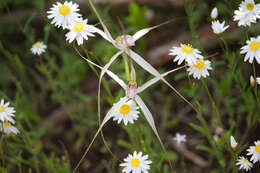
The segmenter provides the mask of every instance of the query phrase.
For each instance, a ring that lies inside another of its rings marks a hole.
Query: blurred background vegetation
[[[176,21],[152,31],[143,38],[138,41],[134,49],[162,73],[177,67],[172,61],[173,57],[167,55],[170,48],[181,43],[190,43],[201,50],[205,56],[218,53],[218,55],[210,58],[213,64],[213,69],[210,76],[205,80],[219,111],[221,120],[218,120],[206,91],[199,80],[189,81],[184,70],[176,72],[167,78],[187,99],[200,108],[199,115],[179,97],[160,81],[142,94],[144,100],[152,111],[158,129],[167,149],[165,156],[151,129],[143,116],[133,125],[124,126],[110,120],[103,130],[107,141],[111,149],[116,155],[121,160],[134,150],[141,151],[148,154],[153,162],[150,173],[187,172],[238,172],[235,163],[237,153],[246,154],[242,150],[259,138],[260,109],[257,100],[257,88],[250,87],[249,76],[253,74],[251,64],[243,62],[243,57],[239,53],[240,47],[245,44],[246,37],[245,29],[239,29],[232,19],[233,11],[238,8],[240,0],[223,0],[219,1],[209,0],[138,0],[134,1],[122,0],[93,0],[106,24],[115,38],[122,33],[117,17],[121,19],[127,34],[132,34],[144,27],[152,26],[176,17]],[[99,70],[94,69],[81,59],[74,49],[75,45],[67,43],[64,36],[66,32],[54,27],[46,17],[46,11],[57,1],[51,0],[0,0],[0,98],[10,101],[12,106],[16,109],[16,124],[21,133],[16,136],[8,136],[1,134],[0,165],[0,172],[6,173],[13,172],[49,172],[71,172],[92,138],[98,127],[97,106],[97,90]],[[96,173],[106,172],[111,173],[120,172],[119,163],[108,152],[99,136],[78,171]],[[84,46],[79,48],[87,57],[103,66],[117,50],[101,38],[97,36],[84,42]],[[103,81],[102,100],[102,116],[106,113],[113,103],[124,95],[124,91],[110,78]],[[222,43],[211,31],[209,13],[215,6],[219,8],[219,20],[225,20],[230,27],[223,37],[229,45],[229,51],[223,52]],[[98,23],[97,19],[91,9],[87,0],[73,0],[80,5],[80,13],[92,24]],[[40,56],[34,56],[30,51],[31,45],[40,39],[48,46],[47,52]],[[126,82],[123,62],[120,58],[110,68]],[[171,138],[177,132],[187,135],[187,143],[181,146],[175,145]],[[137,66],[137,81],[139,85],[153,77]],[[241,145],[236,153],[232,151],[229,145],[229,137],[232,133]],[[260,35],[260,29],[257,25],[249,30],[249,36]],[[167,159],[171,160],[174,164],[174,171],[170,171]],[[252,172],[260,171],[257,163]],[[212,137],[217,134],[220,138],[215,142]],[[256,63],[256,69],[260,66]]]

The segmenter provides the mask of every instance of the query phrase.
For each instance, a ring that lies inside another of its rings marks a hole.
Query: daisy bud
[[[260,86],[260,77],[256,78],[257,85],[258,83]]]
[[[251,74],[250,79],[250,86],[253,88],[255,85],[255,80],[253,76]]]
[[[238,144],[232,135],[231,137],[230,135],[230,144],[232,149],[235,150],[235,148],[236,148]]]
[[[219,136],[216,134],[214,134],[213,138],[216,143],[219,139]]]
[[[214,20],[218,17],[218,11],[216,7],[211,11],[211,19]]]

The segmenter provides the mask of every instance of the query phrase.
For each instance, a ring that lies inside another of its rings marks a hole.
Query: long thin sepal
[[[146,34],[150,31],[159,27],[167,24],[177,19],[172,19],[170,20],[169,20],[160,24],[150,27],[142,29],[136,32],[133,36],[133,37],[135,41],[137,40]]]
[[[100,126],[96,133],[91,141],[89,145],[82,156],[80,160],[77,164],[75,168],[74,168],[72,173],[75,173],[78,168],[87,154],[92,145],[99,133],[102,129],[103,127],[106,123],[113,115],[113,109],[111,108],[109,112],[108,110],[108,112],[104,118],[104,119],[100,125]]]
[[[160,80],[160,77],[154,77],[154,78],[148,81],[139,87],[138,86],[137,93],[140,93],[144,91],[144,90]],[[177,71],[185,67],[186,66],[181,66],[183,67],[179,67],[175,69],[169,71],[162,74],[163,77],[167,76],[167,75]]]
[[[107,69],[106,73],[113,79],[125,90],[127,88],[127,84],[125,84],[125,82],[119,78],[116,74],[111,71]],[[77,48],[75,48],[76,52],[78,53],[80,57],[89,63],[97,67],[102,70],[104,68],[99,65],[90,60],[85,57],[79,52]]]
[[[166,152],[166,150],[162,142],[158,132],[155,125],[153,117],[150,111],[145,104],[141,98],[137,95],[136,94],[135,100],[141,109],[144,115],[148,122],[155,134],[157,138],[158,139],[161,146],[164,152],[165,154]],[[168,159],[169,164],[171,168],[172,169],[173,169],[172,166],[171,162]]]

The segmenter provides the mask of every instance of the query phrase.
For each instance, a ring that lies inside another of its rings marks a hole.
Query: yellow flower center
[[[131,166],[135,167],[139,166],[140,162],[141,161],[137,158],[133,158],[131,161]]]
[[[196,64],[195,63],[194,67],[200,69],[204,68],[205,64],[203,60],[199,59],[201,60],[198,60]]]
[[[250,3],[248,3],[246,7],[249,11],[252,11],[254,8],[254,4]]]
[[[259,154],[260,152],[260,144],[259,144],[257,145],[256,145],[255,149]]]
[[[251,50],[255,51],[259,49],[260,47],[260,42],[258,41],[252,41],[249,46]]]
[[[0,106],[0,112],[4,112],[5,111],[5,107],[3,106],[4,105]]]
[[[4,121],[3,124],[3,126],[11,126],[11,123],[6,121]]]
[[[248,159],[244,158],[243,162],[246,163],[248,162]]]
[[[40,44],[38,43],[36,43],[35,46],[36,48],[40,48]]]
[[[120,108],[120,113],[124,114],[128,114],[130,112],[130,108],[131,109],[129,105],[125,104],[123,104]]]
[[[193,50],[192,46],[189,44],[188,45],[184,44],[182,48],[182,51],[186,53],[191,53]]]
[[[70,7],[67,5],[63,5],[59,7],[59,12],[60,14],[65,16],[69,14],[70,12]]]
[[[84,25],[81,23],[77,23],[74,25],[74,29],[79,32],[83,30],[84,29]]]

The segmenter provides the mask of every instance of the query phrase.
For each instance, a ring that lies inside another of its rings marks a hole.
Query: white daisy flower
[[[178,65],[182,63],[185,60],[189,65],[194,64],[195,64],[197,59],[203,59],[203,58],[200,51],[192,47],[192,45],[188,44],[181,44],[181,46],[179,47],[173,47],[170,51],[169,55],[177,56],[174,58],[174,62],[178,61]]]
[[[237,161],[236,165],[240,166],[239,167],[239,169],[243,169],[247,171],[251,169],[253,165],[249,160],[248,162],[248,159],[242,156],[239,156],[239,160],[238,158]]]
[[[94,37],[96,35],[92,34],[95,33],[97,30],[97,28],[92,25],[88,25],[87,22],[88,20],[79,19],[78,22],[75,23],[69,26],[70,31],[64,36],[66,36],[66,40],[68,40],[70,44],[75,38],[77,41],[78,45],[84,44],[83,43],[83,39],[88,40],[88,36]]]
[[[236,148],[238,144],[233,136],[230,136],[230,144],[232,149],[235,149]]]
[[[250,86],[253,87],[255,86],[255,80],[253,76],[251,74],[250,77]],[[257,83],[258,83],[257,79],[259,78],[256,78]],[[260,78],[258,79],[260,80]],[[259,81],[259,82],[260,82],[260,81]]]
[[[258,160],[260,163],[260,140],[256,141],[255,142],[255,146],[250,146],[250,148],[246,150],[248,151],[247,155],[252,155],[250,159],[250,161],[253,161],[251,162],[256,163]]]
[[[31,49],[31,52],[35,55],[40,55],[46,51],[44,50],[48,47],[42,42],[37,42],[34,44],[33,45]]]
[[[2,131],[7,134],[14,133],[14,134],[18,134],[19,132],[19,131],[16,127],[11,124],[11,122],[5,121],[1,123],[0,124],[0,131]]]
[[[9,102],[5,103],[4,102],[3,98],[0,103],[0,119],[2,122],[7,121],[14,123],[15,123],[14,119],[12,117],[16,116],[13,114],[16,112],[13,107],[9,107],[10,102],[9,104]]]
[[[259,84],[260,86],[260,77],[257,77],[256,80],[257,84]]]
[[[127,158],[124,159],[124,161],[126,162],[119,165],[125,168],[121,171],[124,173],[148,173],[148,172],[150,168],[150,163],[151,165],[152,161],[148,160],[148,155],[146,155],[142,156],[142,152],[137,153],[135,150],[132,156],[132,154],[129,154]]]
[[[255,4],[254,0],[245,0],[240,4],[239,9],[234,11],[234,21],[238,21],[238,25],[241,26],[250,26],[252,22],[253,23],[256,23],[256,21],[260,16],[259,5],[255,5]]]
[[[229,26],[230,25],[224,26],[225,25],[225,21],[224,20],[221,24],[218,19],[217,21],[216,19],[216,21],[212,21],[212,25],[211,26],[213,30],[214,33],[218,35],[219,34],[223,33]]]
[[[53,4],[53,7],[48,11],[46,12],[50,15],[46,16],[53,21],[50,23],[53,24],[59,28],[61,25],[63,29],[67,28],[68,26],[76,22],[81,15],[82,14],[76,13],[80,10],[78,9],[79,5],[75,3],[74,4],[71,0],[70,2],[65,1],[62,5],[60,2],[57,2],[57,4]]]
[[[187,70],[189,73],[189,75],[193,75],[194,78],[200,79],[201,77],[201,76],[205,78],[207,76],[209,76],[209,74],[208,70],[212,70],[211,65],[210,67],[211,63],[209,60],[206,60],[198,59],[196,63],[194,64],[189,66]]]
[[[122,98],[121,98],[119,102],[115,103],[112,108],[113,112],[113,120],[118,122],[118,125],[123,119],[124,124],[126,125],[129,123],[127,122],[134,123],[134,121],[138,119],[139,110],[138,112],[139,107],[138,107],[133,99],[129,99],[126,97]]]
[[[260,36],[256,37],[258,38],[251,37],[247,42],[246,41],[247,45],[243,46],[241,49],[240,53],[242,54],[246,54],[244,59],[245,63],[248,59],[249,63],[252,63],[254,59],[254,57],[259,65],[260,63]]]
[[[186,141],[186,135],[181,135],[180,133],[176,133],[176,136],[172,139],[174,140],[179,144],[187,142]]]
[[[214,20],[218,17],[218,11],[216,7],[212,9],[214,10],[211,11],[211,19]]]

